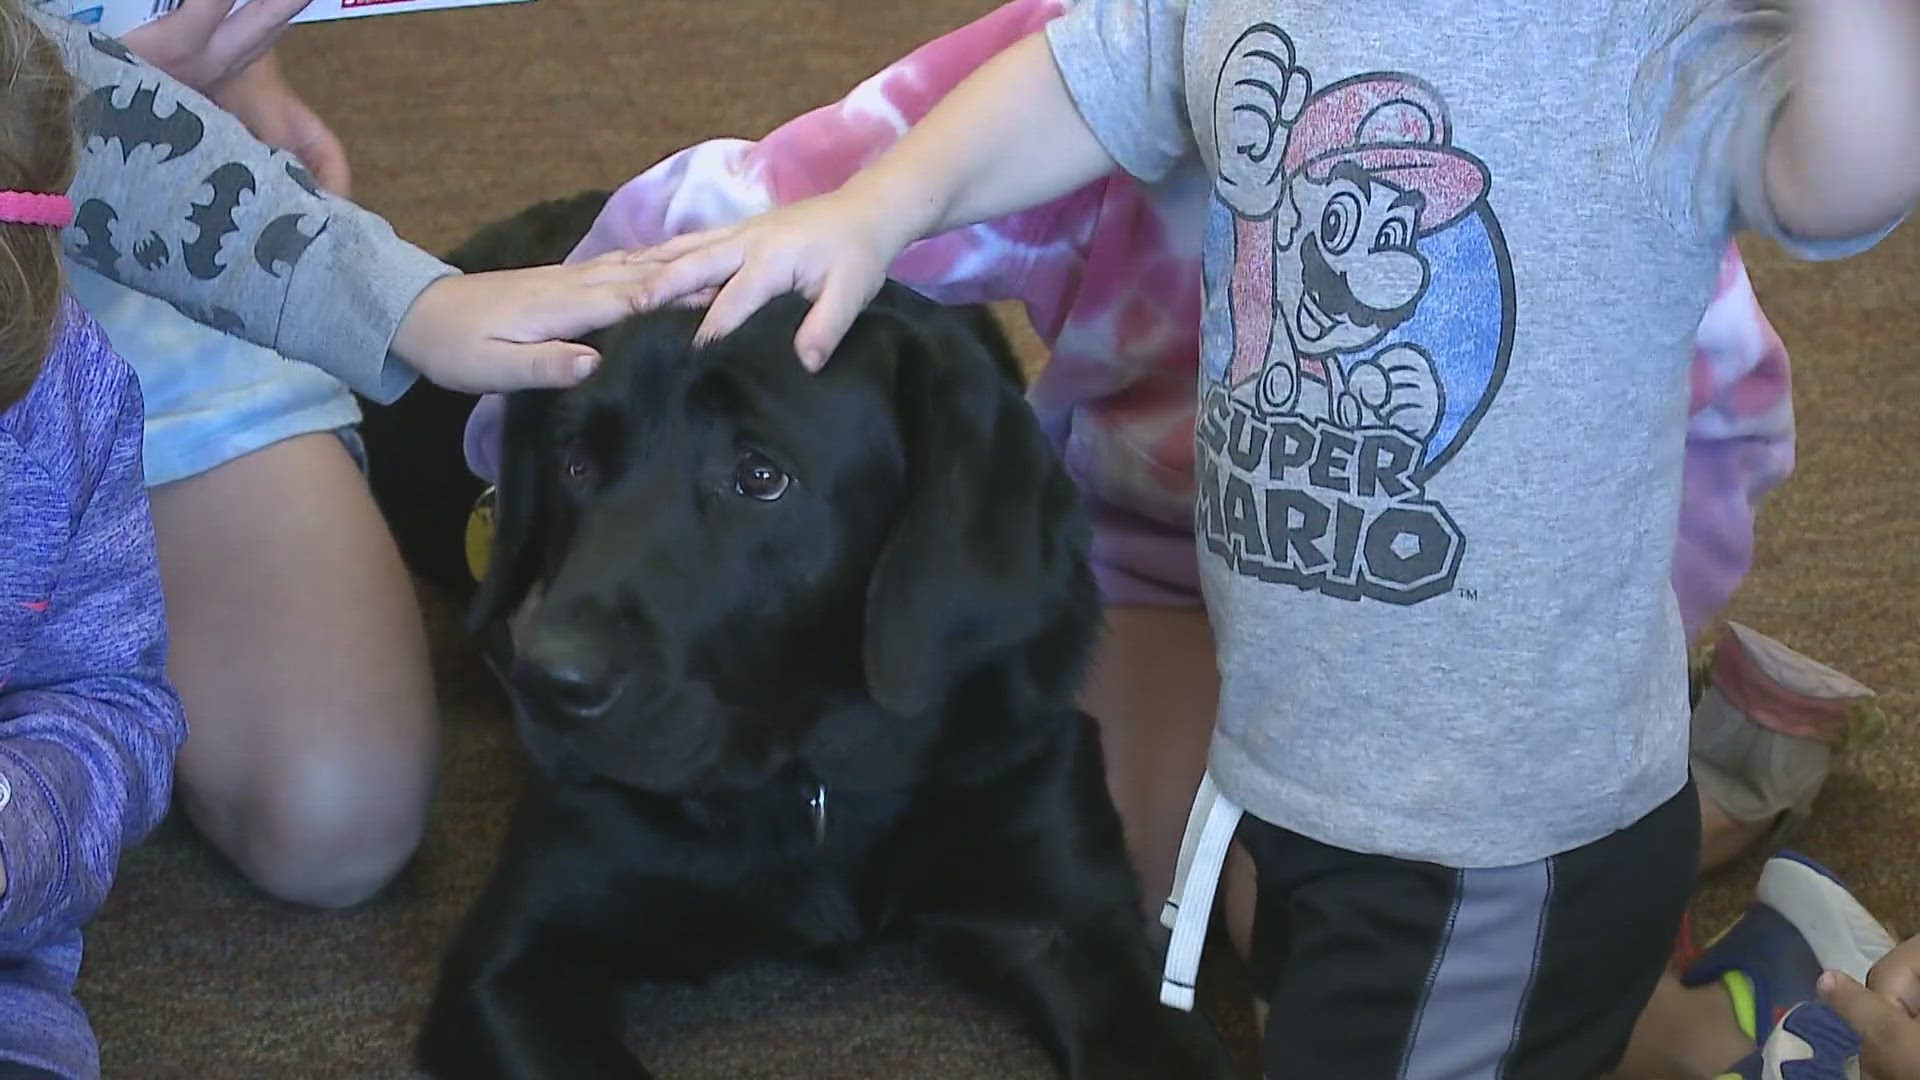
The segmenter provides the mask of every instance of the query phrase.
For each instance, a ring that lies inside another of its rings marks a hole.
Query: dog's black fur
[[[691,347],[697,312],[645,315],[594,339],[607,360],[583,387],[510,398],[492,563],[472,609],[473,626],[508,685],[532,772],[496,870],[450,948],[418,1048],[422,1068],[442,1080],[578,1080],[651,1076],[623,1044],[618,987],[639,980],[694,980],[731,962],[763,956],[831,960],[882,934],[908,933],[951,972],[1021,1012],[1065,1076],[1081,1080],[1227,1078],[1227,1054],[1201,1018],[1163,1007],[1118,818],[1108,797],[1096,725],[1074,703],[1100,618],[1079,498],[1022,396],[1011,351],[956,313],[889,284],[819,375],[804,372],[790,344],[806,304],[787,296],[711,347]]]
[[[463,603],[471,599],[475,588],[465,556],[465,529],[469,513],[487,485],[467,468],[463,450],[464,427],[479,397],[419,381],[401,398],[387,405],[360,398],[362,420],[359,429],[367,453],[369,486],[406,566],[436,592]],[[504,219],[486,225],[444,256],[449,264],[468,274],[561,263],[587,232],[611,193],[601,189],[532,205]]]

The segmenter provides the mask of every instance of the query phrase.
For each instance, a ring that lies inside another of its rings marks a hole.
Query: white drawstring
[[[1225,860],[1244,810],[1217,789],[1209,772],[1202,778],[1183,838],[1170,896],[1161,909],[1161,924],[1173,931],[1169,945],[1160,996],[1164,1004],[1187,1012],[1193,1009],[1198,968],[1209,925],[1216,890],[1223,872]]]

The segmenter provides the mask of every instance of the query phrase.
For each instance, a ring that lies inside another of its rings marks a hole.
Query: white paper
[[[170,12],[178,6],[180,0],[40,0],[38,6],[44,10],[91,26],[106,35],[116,37]],[[395,14],[523,2],[531,0],[314,0],[311,4],[290,21],[295,24],[388,14]],[[235,9],[250,1],[236,0]]]

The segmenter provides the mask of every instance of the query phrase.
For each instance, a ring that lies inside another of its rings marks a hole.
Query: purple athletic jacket
[[[142,478],[142,403],[138,380],[90,318],[69,302],[46,368],[27,397],[0,416],[0,712],[0,863],[6,874],[0,901],[0,1063],[25,1064],[74,1080],[100,1075],[92,1029],[72,993],[81,955],[80,927],[97,911],[113,880],[121,851],[146,836],[168,809],[175,754],[186,733],[181,703],[166,677],[165,617],[147,497]]]

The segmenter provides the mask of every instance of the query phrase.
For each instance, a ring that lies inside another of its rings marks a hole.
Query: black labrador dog
[[[519,393],[509,400],[493,555],[472,610],[473,627],[507,686],[532,772],[495,872],[451,944],[418,1046],[421,1067],[441,1080],[635,1080],[652,1075],[624,1044],[619,988],[638,980],[695,980],[734,961],[778,957],[831,961],[881,934],[910,934],[943,968],[1022,1013],[1065,1078],[1207,1080],[1231,1076],[1230,1059],[1204,1019],[1164,1007],[1094,723],[1074,703],[1100,618],[1078,495],[1026,404],[1010,363],[957,313],[891,283],[865,311],[821,374],[805,373],[790,344],[806,304],[787,296],[717,343],[692,347],[698,312],[665,311],[637,318],[595,339],[606,361],[580,388]]]

